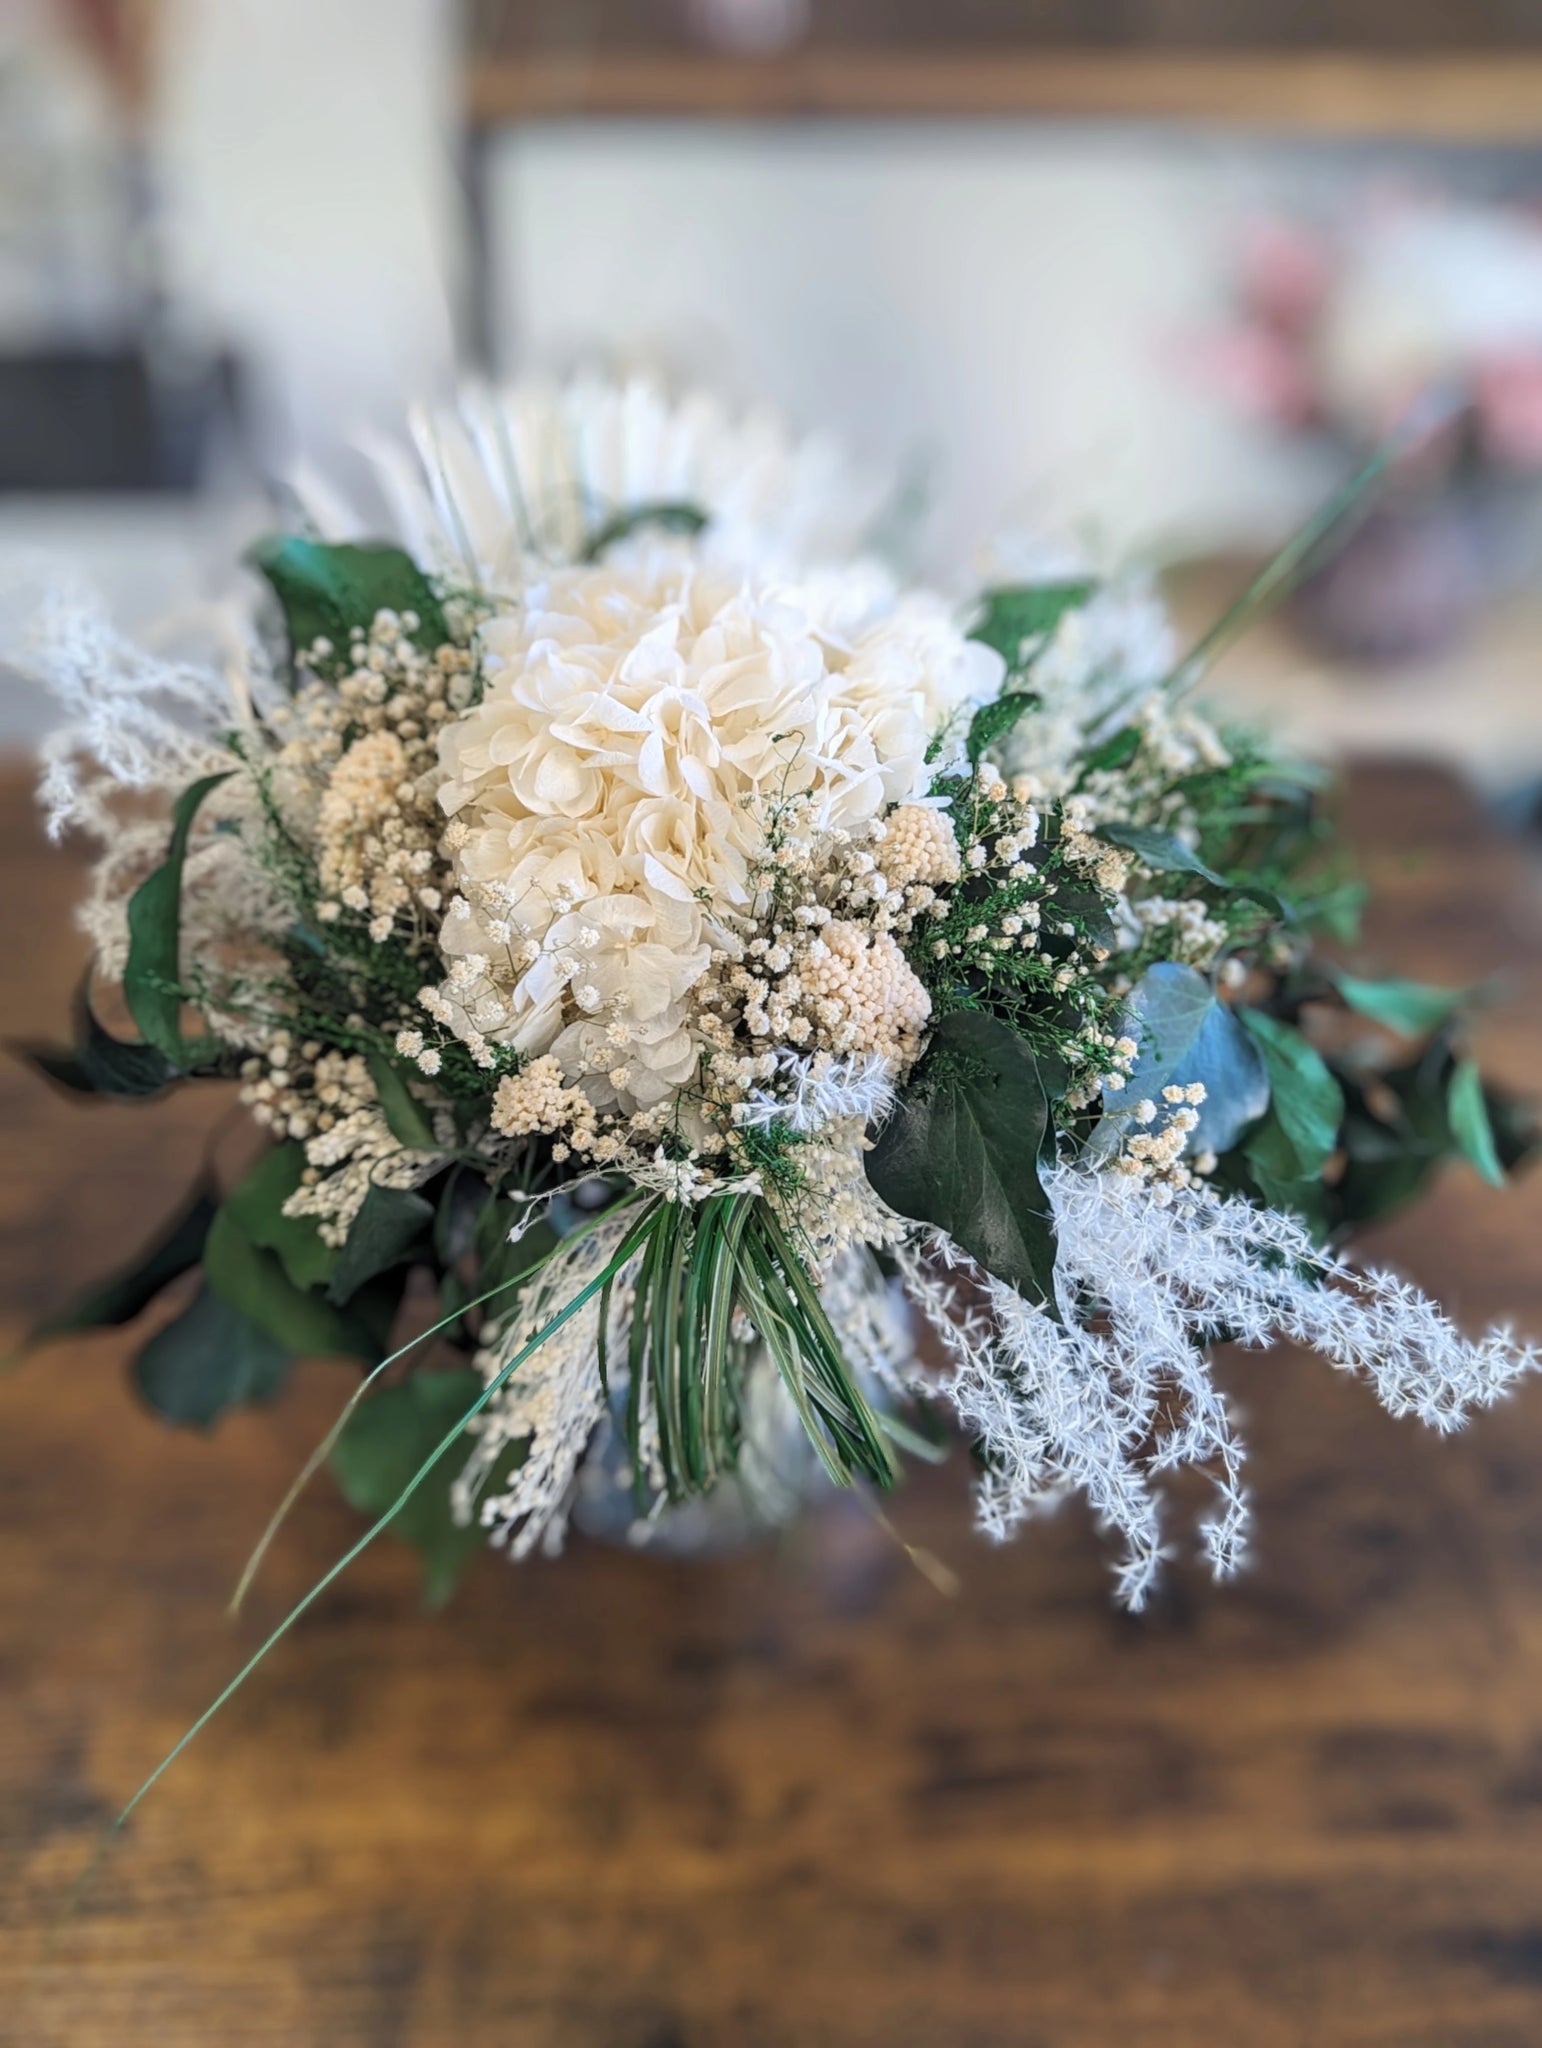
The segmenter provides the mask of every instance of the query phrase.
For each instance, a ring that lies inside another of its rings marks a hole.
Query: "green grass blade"
[[[421,1332],[372,1368],[354,1391],[319,1444],[313,1450],[270,1519],[242,1571],[228,1607],[231,1617],[237,1616],[275,1538],[313,1478],[325,1464],[356,1409],[382,1374],[420,1345],[458,1322],[468,1309],[481,1306],[515,1286],[521,1287],[561,1252],[617,1213],[615,1207],[579,1227],[535,1264],[461,1306]]]
[[[487,1407],[516,1371],[620,1272],[632,1256],[652,1211],[645,1213],[600,1273],[587,1282],[515,1355],[439,1441],[386,1510],[301,1597],[137,1789],[106,1831],[109,1839],[120,1832],[146,1795],[310,1608],[389,1525],[474,1418]]]

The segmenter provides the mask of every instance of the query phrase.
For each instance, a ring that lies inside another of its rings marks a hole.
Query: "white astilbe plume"
[[[599,1367],[599,1320],[603,1295],[598,1292],[516,1370],[485,1411],[468,1426],[476,1445],[452,1489],[452,1509],[458,1521],[488,1528],[492,1543],[520,1559],[540,1545],[549,1555],[561,1547],[574,1480],[584,1453],[606,1409]],[[574,1240],[523,1286],[514,1310],[478,1354],[478,1366],[487,1384],[611,1262],[637,1215],[629,1203]],[[617,1275],[610,1293],[606,1338],[610,1357],[624,1359],[636,1264]],[[525,1458],[497,1492],[481,1498],[483,1487],[510,1445],[526,1442]]]
[[[117,630],[97,594],[79,577],[49,564],[38,569],[39,596],[28,628],[14,656],[17,665],[50,688],[62,707],[65,722],[42,742],[40,796],[52,837],[74,825],[109,840],[118,829],[108,801],[115,788],[177,795],[195,779],[233,765],[219,735],[251,721],[245,673],[252,650],[243,649],[239,681],[205,664],[157,656]]]
[[[952,1367],[943,1385],[966,1427],[979,1435],[988,1465],[978,1502],[982,1526],[999,1539],[1070,1492],[1084,1492],[1096,1516],[1124,1542],[1117,1597],[1134,1610],[1143,1606],[1164,1554],[1158,1479],[1181,1465],[1204,1466],[1216,1483],[1220,1504],[1201,1532],[1215,1575],[1232,1573],[1241,1561],[1250,1511],[1241,1477],[1243,1450],[1205,1354],[1221,1339],[1260,1349],[1281,1338],[1315,1349],[1335,1366],[1367,1376],[1385,1408],[1449,1432],[1539,1364],[1537,1352],[1498,1329],[1476,1342],[1465,1340],[1428,1296],[1389,1273],[1358,1270],[1317,1247],[1295,1218],[1210,1192],[1176,1193],[1123,1175],[1059,1165],[1044,1175],[1057,1230],[1056,1290],[1062,1322],[983,1272],[939,1232],[920,1232],[898,1249],[909,1293],[943,1340]],[[968,1300],[947,1276],[951,1269],[967,1282]]]
[[[762,1088],[753,1088],[735,1108],[735,1120],[740,1126],[765,1129],[780,1123],[799,1135],[809,1135],[841,1120],[855,1120],[864,1127],[883,1122],[893,1105],[895,1086],[895,1064],[883,1055],[869,1052],[806,1058],[793,1054],[782,1054],[776,1080],[786,1092],[778,1093]]]

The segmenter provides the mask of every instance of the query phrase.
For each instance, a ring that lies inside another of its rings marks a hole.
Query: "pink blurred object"
[[[1250,223],[1243,233],[1239,257],[1239,291],[1245,309],[1269,326],[1296,337],[1304,335],[1320,312],[1333,282],[1333,257],[1324,242],[1296,224],[1268,216]]]
[[[1291,430],[1309,425],[1316,416],[1315,392],[1307,365],[1300,351],[1278,334],[1260,326],[1238,326],[1204,337],[1185,351],[1192,370],[1233,405]]]
[[[1495,357],[1478,366],[1474,380],[1474,398],[1477,424],[1484,451],[1497,463],[1514,470],[1542,469],[1542,358],[1527,354],[1504,357]]]

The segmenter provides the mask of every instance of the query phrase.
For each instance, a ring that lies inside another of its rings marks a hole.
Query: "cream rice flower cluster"
[[[831,607],[822,591],[763,580],[662,543],[619,562],[557,568],[526,589],[523,607],[482,627],[483,699],[440,733],[441,793],[458,886],[440,935],[449,973],[435,1006],[459,1033],[553,1057],[600,1107],[631,1111],[660,1105],[695,1075],[699,1049],[685,1002],[715,953],[738,951],[753,907],[752,871],[778,821],[795,810],[800,837],[858,830],[927,787],[926,746],[953,714],[999,690],[1003,664],[992,650],[964,639],[941,600],[869,579],[859,604]]]

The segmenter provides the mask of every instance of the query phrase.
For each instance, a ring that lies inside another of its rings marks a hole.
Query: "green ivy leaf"
[[[1362,979],[1329,964],[1324,970],[1345,1002],[1362,1015],[1408,1037],[1423,1037],[1441,1028],[1470,998],[1470,991],[1445,989],[1404,979]]]
[[[1240,1013],[1243,1024],[1260,1049],[1268,1071],[1274,1116],[1295,1157],[1297,1178],[1309,1180],[1317,1176],[1336,1147],[1345,1112],[1344,1097],[1338,1083],[1321,1056],[1297,1029],[1255,1009],[1245,1008]]]
[[[708,523],[708,516],[699,506],[686,502],[659,501],[638,506],[616,513],[599,527],[584,547],[581,560],[591,563],[599,561],[609,547],[639,531],[652,527],[668,532],[693,536],[700,533]]]
[[[457,1421],[468,1412],[483,1391],[484,1381],[476,1371],[416,1371],[405,1381],[374,1394],[356,1408],[332,1453],[332,1468],[343,1496],[356,1511],[376,1518],[386,1510]],[[470,1559],[486,1540],[478,1526],[463,1527],[454,1522],[450,1490],[471,1449],[470,1438],[451,1444],[389,1524],[393,1532],[420,1552],[425,1605],[439,1608],[450,1596]],[[524,1446],[514,1444],[489,1479],[493,1492],[524,1459]]]
[[[430,1251],[434,1218],[434,1205],[410,1190],[371,1185],[349,1231],[328,1287],[328,1300],[339,1306],[346,1304],[367,1281]]]
[[[355,1356],[372,1362],[379,1355],[377,1344],[356,1319],[344,1315],[320,1293],[295,1287],[277,1254],[256,1245],[244,1234],[227,1205],[214,1219],[204,1249],[205,1279],[210,1289],[224,1301],[241,1312],[285,1350],[300,1355]]]
[[[1106,1111],[1087,1144],[1093,1158],[1106,1158],[1116,1150],[1128,1126],[1130,1111],[1144,1098],[1160,1104],[1165,1087],[1202,1083],[1207,1093],[1187,1149],[1194,1154],[1208,1150],[1223,1156],[1269,1107],[1269,1079],[1262,1056],[1238,1024],[1232,1010],[1217,1000],[1210,983],[1191,966],[1161,961],[1149,968],[1129,997],[1122,1020],[1123,1029],[1137,1041],[1136,1062],[1118,1099],[1122,1107]]]
[[[352,629],[368,629],[379,610],[416,613],[419,623],[411,638],[426,651],[444,644],[450,638],[442,605],[424,574],[404,551],[389,545],[328,544],[297,536],[278,536],[258,544],[247,558],[273,588],[283,613],[292,657],[296,659],[323,636],[335,647],[333,669],[345,666]]]
[[[68,1332],[125,1325],[136,1318],[166,1286],[199,1263],[216,1206],[201,1186],[124,1268],[37,1324],[26,1339],[28,1347]]]
[[[1290,911],[1275,891],[1248,882],[1229,880],[1204,863],[1195,852],[1174,834],[1160,829],[1114,823],[1097,826],[1097,836],[1132,852],[1154,873],[1191,873],[1226,893],[1257,902],[1279,919],[1288,920]]]
[[[938,1225],[986,1269],[1032,1301],[1052,1307],[1055,1240],[1051,1208],[1038,1177],[1038,1161],[1049,1130],[1049,1097],[1031,1048],[1004,1023],[981,1012],[954,1012],[941,1019],[917,1087],[900,1102],[865,1159],[868,1177],[878,1194],[901,1215]]]
[[[180,1072],[207,1062],[217,1048],[215,1040],[184,1041],[181,1028],[182,1001],[175,988],[180,976],[180,901],[183,870],[192,823],[203,800],[233,772],[225,771],[197,780],[179,799],[173,814],[173,828],[167,859],[137,888],[128,905],[129,954],[122,981],[126,1003],[145,1040]]]
[[[229,1407],[272,1400],[282,1388],[292,1363],[292,1353],[231,1303],[203,1285],[188,1308],[149,1340],[134,1360],[133,1375],[144,1400],[168,1422],[207,1428]]]
[[[1498,1153],[1480,1071],[1475,1061],[1466,1058],[1456,1064],[1451,1074],[1447,1097],[1452,1135],[1459,1150],[1491,1185],[1502,1188],[1507,1182]]]
[[[1086,579],[1030,585],[997,587],[982,593],[983,615],[968,636],[993,648],[1005,659],[1009,673],[1020,673],[1025,666],[1024,649],[1030,643],[1037,643],[1052,632],[1066,613],[1086,604],[1095,590],[1094,582]]]
[[[400,1069],[381,1053],[372,1051],[365,1055],[367,1068],[376,1091],[387,1126],[400,1143],[408,1149],[434,1151],[439,1144],[426,1111],[411,1093]]]
[[[966,743],[967,756],[971,766],[976,768],[989,749],[1010,732],[1028,710],[1037,706],[1040,700],[1034,693],[1025,691],[1010,691],[984,704],[974,713],[969,726]]]
[[[242,1232],[255,1246],[277,1253],[289,1280],[301,1290],[326,1283],[336,1265],[339,1253],[322,1239],[314,1216],[285,1216],[283,1204],[301,1187],[306,1160],[303,1146],[297,1142],[283,1143],[263,1155],[227,1198],[225,1206]]]

